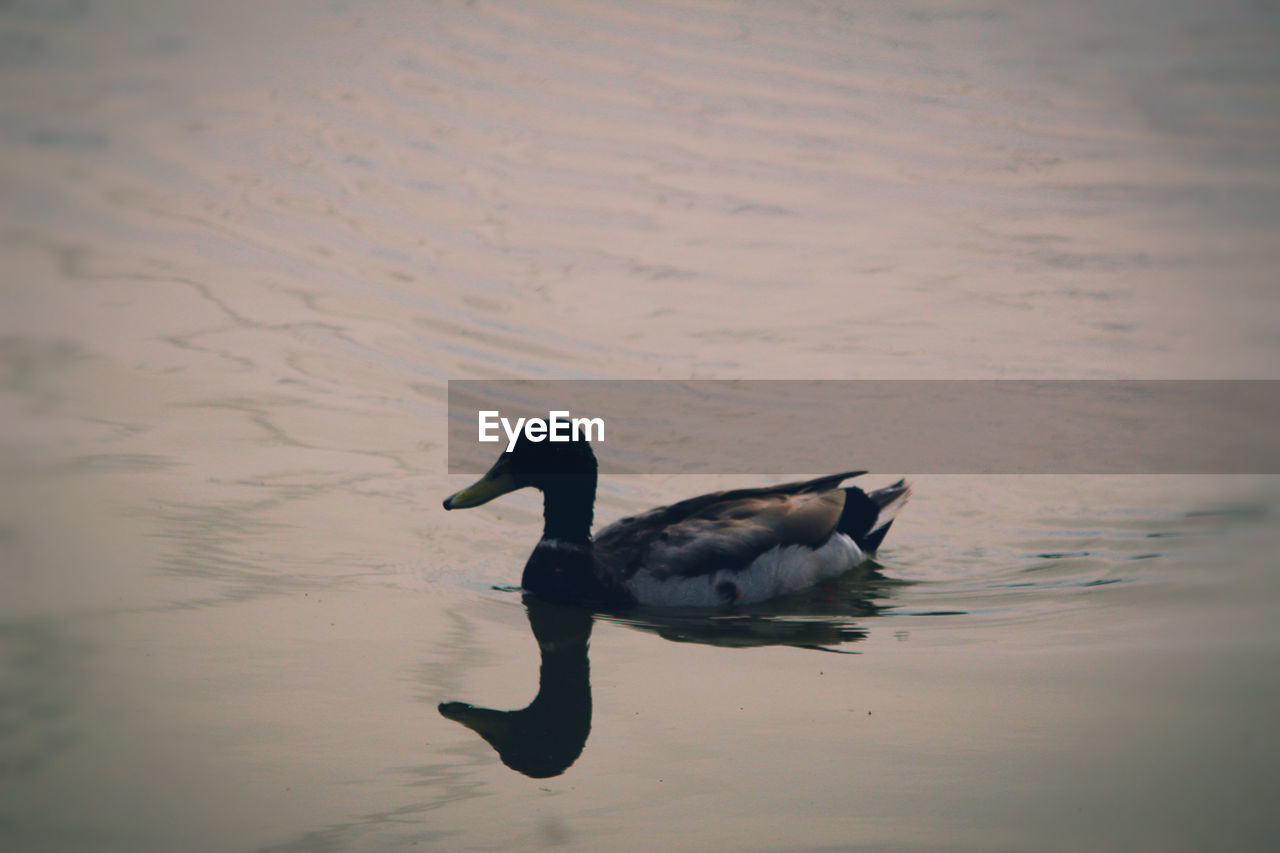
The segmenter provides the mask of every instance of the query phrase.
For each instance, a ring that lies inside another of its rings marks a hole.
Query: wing
[[[779,545],[822,545],[835,529],[844,506],[845,492],[833,488],[843,480],[863,472],[852,472],[766,488],[736,490],[705,495],[622,520],[601,530],[595,540],[597,558],[605,572],[622,581],[631,577],[642,567],[657,577],[693,576],[725,569],[742,569],[759,555]]]

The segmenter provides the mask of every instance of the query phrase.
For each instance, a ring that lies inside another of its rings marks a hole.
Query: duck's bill
[[[446,510],[469,508],[481,505],[495,498],[519,488],[503,462],[499,461],[493,468],[474,484],[444,499],[443,505]]]

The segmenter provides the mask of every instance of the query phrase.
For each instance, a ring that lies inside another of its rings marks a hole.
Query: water
[[[1277,481],[1253,477],[955,477],[908,471],[916,491],[871,575],[747,613],[550,620],[566,637],[545,661],[514,585],[537,530],[533,496],[444,515],[447,378],[1276,378],[1280,191],[1277,16],[1259,4],[438,3],[101,3],[65,1],[0,6],[0,237],[4,271],[0,325],[0,846],[7,850],[776,849],[1266,849],[1277,833]],[[521,716],[564,771],[536,779],[505,766],[494,748],[436,707],[525,708],[537,694],[564,714]],[[606,479],[596,515],[602,521],[743,478],[660,476]]]

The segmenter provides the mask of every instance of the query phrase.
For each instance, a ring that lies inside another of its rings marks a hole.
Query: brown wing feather
[[[624,580],[643,567],[660,577],[697,575],[723,569],[740,569],[774,546],[803,544],[816,547],[827,540],[835,528],[844,505],[845,492],[831,488],[857,473],[848,473],[760,489],[745,489],[704,495],[617,522],[601,531],[596,538],[596,555],[606,572]]]

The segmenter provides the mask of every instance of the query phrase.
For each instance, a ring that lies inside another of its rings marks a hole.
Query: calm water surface
[[[1277,837],[1280,483],[1265,477],[963,477],[886,470],[867,481],[911,474],[916,493],[872,572],[751,612],[592,618],[525,606],[511,587],[536,536],[540,506],[532,494],[445,516],[445,381],[450,378],[1277,378],[1279,346],[1280,21],[1266,4],[1124,3],[184,3],[13,0],[0,5],[0,840],[4,851],[655,849],[1262,850]],[[605,480],[596,515],[602,521],[742,479],[656,475]]]

